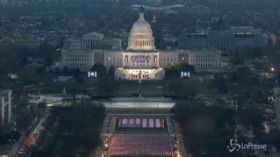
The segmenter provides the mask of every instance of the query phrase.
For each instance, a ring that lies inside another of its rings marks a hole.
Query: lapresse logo
[[[250,150],[248,149],[255,150],[265,150],[267,149],[267,145],[265,144],[254,144],[250,142],[244,144],[243,142],[239,143],[238,143],[237,139],[230,139],[230,142],[228,146],[227,147],[229,151],[230,152],[239,151],[240,149],[245,150]]]

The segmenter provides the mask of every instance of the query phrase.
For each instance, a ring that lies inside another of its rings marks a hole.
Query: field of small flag
[[[113,157],[138,157],[136,156],[145,157],[170,157],[172,156],[172,152],[169,135],[114,135],[111,140],[110,152],[110,156]]]

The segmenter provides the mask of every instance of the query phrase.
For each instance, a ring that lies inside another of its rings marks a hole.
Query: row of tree
[[[0,74],[3,73],[19,72],[24,66],[30,62],[30,59],[34,61],[36,58],[36,60],[40,60],[44,67],[50,66],[53,62],[53,58],[55,54],[56,47],[52,47],[45,44],[41,44],[39,48],[28,48],[20,45],[12,44],[5,47],[1,47],[0,50]]]
[[[205,153],[210,156],[239,156],[238,152],[230,154],[226,147],[228,145],[229,141],[233,136],[233,131],[226,127],[227,122],[231,120],[234,114],[234,112],[228,109],[223,108],[218,106],[206,107],[200,104],[199,107],[192,107],[192,105],[188,103],[183,103],[181,104],[177,103],[171,110],[174,115],[174,119],[179,123],[181,128],[185,147],[187,150],[189,152],[195,156],[199,156]]]
[[[32,157],[39,156],[43,157],[60,156],[73,156],[77,155],[82,157],[90,155],[94,149],[96,149],[99,144],[100,146],[100,132],[102,128],[105,117],[105,107],[100,104],[96,104],[85,103],[81,104],[72,104],[71,106],[63,107],[58,106],[51,109],[52,116],[55,117],[54,128],[51,132],[53,134],[53,138],[50,143],[46,145],[44,141],[40,141],[40,145],[44,145],[43,150],[37,149],[33,150],[31,154]],[[48,134],[44,135],[48,137]]]
[[[194,66],[190,65],[187,63],[182,63],[176,62],[178,63],[172,63],[165,67],[165,78],[168,79],[175,79],[180,78],[181,74],[181,71],[190,72],[192,74],[196,73],[195,72]]]
[[[115,72],[115,68],[112,66],[107,70],[105,66],[101,64],[95,64],[91,69],[91,71],[96,71],[97,73],[97,77],[98,81],[96,90],[97,94],[96,96],[99,97],[108,97],[113,96],[116,91],[118,87],[118,83],[117,82],[114,78]]]

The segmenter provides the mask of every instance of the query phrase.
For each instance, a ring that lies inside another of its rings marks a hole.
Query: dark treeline
[[[41,60],[41,64],[46,67],[47,66],[51,65],[53,61],[53,59],[52,59],[55,54],[56,47],[51,47],[45,44],[41,44],[39,48],[28,48],[20,45],[12,44],[5,47],[1,47],[0,50],[0,74],[4,74],[8,73],[17,72],[23,67],[29,63],[29,59],[34,59]]]
[[[189,73],[194,74],[195,72],[194,66],[187,63],[173,63],[169,64],[169,65],[165,67],[165,78],[168,79],[176,79],[180,78],[181,74],[181,71],[187,72],[191,72]]]
[[[99,64],[95,64],[91,69],[92,71],[96,71],[98,76],[97,76],[98,81],[97,88],[97,95],[94,96],[97,98],[105,98],[109,97],[114,96],[114,94],[117,90],[118,86],[118,82],[117,81],[114,77],[115,73],[115,68],[112,66],[107,69],[106,68],[104,65]]]
[[[41,139],[39,145],[43,147],[43,149],[36,149],[32,152],[32,156],[36,157],[41,156],[39,157],[66,156],[70,157],[76,155],[85,156],[89,156],[92,152],[101,142],[100,138],[100,134],[104,118],[105,120],[105,108],[103,105],[95,104],[74,104],[67,107],[53,107],[51,112],[53,117],[51,118],[56,119],[53,123],[51,127],[46,131],[52,134],[51,135],[46,133]]]
[[[182,129],[181,131],[183,136],[183,139],[186,150],[190,152],[196,156],[200,156],[203,152],[211,156],[235,156],[239,155],[239,152],[229,153],[226,147],[229,141],[233,136],[233,131],[229,128],[226,127],[227,122],[232,120],[232,116],[234,115],[234,112],[228,109],[223,108],[218,106],[206,107],[202,105],[198,105],[194,106],[189,104],[176,104],[171,111],[175,114],[174,118],[180,125]]]

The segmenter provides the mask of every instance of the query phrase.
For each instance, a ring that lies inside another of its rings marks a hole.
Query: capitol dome
[[[144,18],[144,14],[142,13],[139,14],[139,18],[133,25],[131,31],[136,32],[152,32],[150,25]]]
[[[134,23],[130,32],[130,36],[128,40],[128,45],[127,49],[130,50],[155,50],[154,39],[152,30],[149,23],[144,19],[144,14],[145,13],[141,12],[139,14],[139,19]]]

